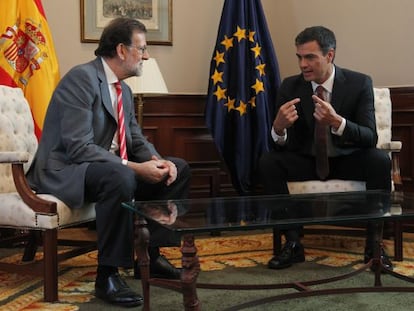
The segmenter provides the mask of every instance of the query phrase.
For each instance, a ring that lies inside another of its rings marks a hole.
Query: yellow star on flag
[[[223,104],[229,108],[227,109],[228,111],[229,112],[234,109],[235,109],[235,99],[230,99],[232,98],[228,97],[228,100],[226,104]]]
[[[258,44],[257,42],[256,45],[253,49],[252,47],[251,50],[255,53],[255,57],[256,59],[259,55],[260,57],[261,48]]]
[[[217,88],[215,92],[214,93],[215,96],[216,94],[217,100],[218,101],[222,99],[225,99],[226,97],[225,92],[226,94],[227,89],[223,89],[219,86],[217,86]]]
[[[256,93],[257,94],[262,91],[264,91],[264,86],[263,82],[259,81],[261,80],[256,79],[256,83],[251,87],[254,89],[255,89]]]
[[[265,69],[264,71],[266,64],[260,64],[255,67],[259,72],[260,76],[266,75],[265,74]]]
[[[229,38],[225,35],[224,37],[226,38],[222,41],[221,40],[221,44],[225,46],[226,52],[229,48],[233,47],[233,38],[231,38],[233,37]]]
[[[215,85],[219,82],[223,82],[223,81],[222,77],[224,72],[218,72],[216,69],[214,73],[211,77],[211,78],[214,82],[214,86]]]
[[[247,113],[247,105],[242,101],[240,101],[240,103],[239,107],[236,108],[236,110],[238,110],[241,116]]]
[[[220,63],[225,63],[224,58],[224,51],[223,53],[219,53],[219,51],[216,51],[216,54],[213,59],[216,61],[216,67],[218,67]]]
[[[256,97],[255,96],[251,98],[248,103],[250,104],[252,108],[255,108],[256,106]]]
[[[239,43],[242,39],[246,39],[246,29],[242,29],[238,26],[237,25],[237,30],[234,34],[235,37],[237,37]]]
[[[254,42],[255,40],[254,41],[254,36],[256,32],[254,31],[250,31],[248,35],[249,36],[249,40],[250,42]]]

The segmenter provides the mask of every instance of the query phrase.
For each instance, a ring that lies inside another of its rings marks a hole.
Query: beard
[[[143,72],[143,63],[141,62],[139,63],[133,68],[129,68],[129,76],[142,76]]]
[[[142,76],[143,72],[143,67],[141,62],[137,67],[135,71],[135,75],[138,76]]]

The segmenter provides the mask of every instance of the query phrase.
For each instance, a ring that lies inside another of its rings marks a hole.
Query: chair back
[[[375,108],[376,124],[378,136],[378,140],[377,147],[380,148],[387,143],[391,142],[392,132],[391,134],[392,118],[392,105],[390,95],[390,90],[387,88],[374,88],[374,102]]]
[[[24,165],[25,171],[29,168],[34,155],[37,149],[38,143],[37,138],[34,132],[34,124],[29,105],[23,94],[22,89],[0,85],[0,151],[7,152],[27,152],[29,155],[29,162]],[[16,192],[11,171],[11,164],[0,164],[0,193]]]

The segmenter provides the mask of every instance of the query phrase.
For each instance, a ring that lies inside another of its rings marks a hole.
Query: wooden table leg
[[[148,248],[150,235],[147,227],[147,223],[145,219],[135,214],[134,227],[134,235],[135,249],[136,259],[138,262],[137,268],[140,268],[140,273],[144,302],[143,311],[150,311],[150,286],[148,281],[150,277],[149,260]]]
[[[183,242],[181,250],[182,256],[182,264],[181,283],[184,303],[184,307],[186,311],[201,311],[201,305],[197,295],[196,288],[196,283],[200,270],[200,265],[199,260],[197,254],[197,250],[194,243],[194,235],[188,234],[183,236]]]
[[[383,269],[383,264],[381,258],[382,237],[383,233],[383,222],[377,220],[374,224],[375,231],[374,236],[374,246],[372,262],[374,269],[375,275],[375,279],[374,286],[378,287],[382,286],[381,278],[381,274]]]

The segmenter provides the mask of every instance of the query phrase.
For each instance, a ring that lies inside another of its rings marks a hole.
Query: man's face
[[[307,81],[313,81],[319,84],[321,84],[327,80],[332,72],[332,63],[334,56],[335,52],[333,49],[329,50],[327,54],[323,55],[319,45],[316,41],[311,41],[301,45],[297,45],[297,50],[296,54],[298,59],[299,66],[303,75],[304,79]]]
[[[124,68],[128,76],[141,76],[143,68],[143,61],[149,59],[149,54],[147,50],[146,41],[146,37],[145,33],[135,32],[132,37],[132,42],[130,46],[126,46],[128,50],[126,54],[126,58],[124,64]]]

